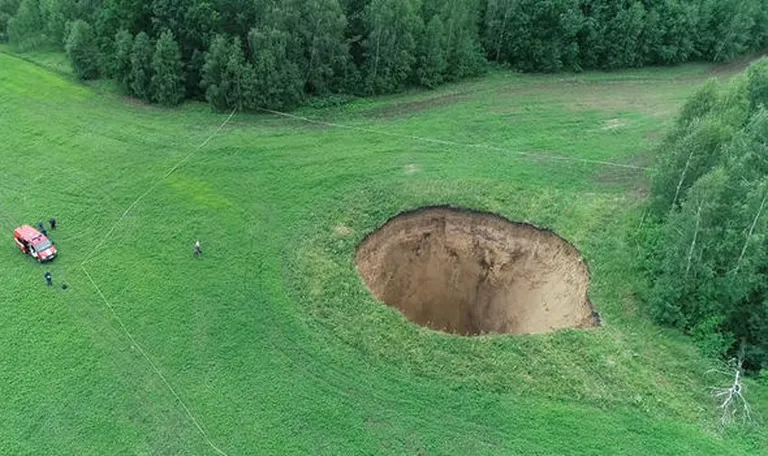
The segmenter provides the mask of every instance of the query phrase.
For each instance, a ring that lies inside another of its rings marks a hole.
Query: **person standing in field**
[[[56,229],[56,219],[54,218],[50,218],[49,220],[49,224],[52,231]]]
[[[53,285],[52,281],[52,277],[50,272],[48,271],[46,271],[44,275],[44,277],[48,286],[52,286]]]
[[[194,255],[198,257],[200,257],[202,254],[201,248],[199,240],[197,240],[194,245]]]

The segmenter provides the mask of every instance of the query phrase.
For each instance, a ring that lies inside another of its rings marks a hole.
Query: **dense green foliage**
[[[768,60],[762,60],[749,68],[745,76],[736,79],[724,89],[713,83],[704,86],[685,105],[675,127],[658,150],[659,163],[652,189],[651,222],[649,226],[649,272],[655,284],[648,296],[655,316],[661,322],[679,327],[693,335],[708,353],[744,357],[745,365],[754,372],[768,366],[768,204]]]
[[[294,107],[301,101],[303,94],[303,86],[297,64],[290,59],[288,45],[290,36],[286,33],[270,26],[263,29],[252,29],[249,35],[249,43],[252,54],[254,83],[253,88],[252,108],[290,109]]]
[[[42,14],[40,0],[22,0],[15,14],[7,22],[7,35],[10,41],[16,45],[20,50],[26,50],[40,47],[45,44],[48,40],[45,30],[46,23]]]
[[[694,88],[713,73],[710,65],[548,77],[499,72],[441,89],[365,99],[329,109],[300,108],[299,115],[361,130],[315,125],[272,116],[239,113],[202,148],[196,151],[227,117],[192,104],[171,111],[151,109],[59,76],[68,62],[58,54],[34,53],[24,56],[55,68],[56,73],[0,52],[0,123],[3,127],[0,174],[0,292],[0,385],[4,400],[0,413],[0,453],[14,455],[216,454],[184,410],[185,405],[213,444],[229,455],[446,455],[760,455],[768,452],[768,430],[765,426],[715,433],[716,415],[707,389],[730,381],[705,372],[716,366],[679,333],[652,325],[631,292],[638,281],[637,249],[624,236],[640,224],[645,176],[641,171],[580,162],[585,159],[634,164]],[[417,327],[370,295],[352,261],[358,241],[399,211],[437,202],[462,205],[549,227],[578,246],[593,273],[589,296],[606,320],[604,328],[525,336],[456,337]],[[57,216],[60,226],[52,233],[61,257],[42,267],[21,254],[8,236],[16,225]],[[768,387],[746,380],[747,394],[757,414],[768,414]],[[79,266],[109,233],[85,265],[98,290]],[[204,257],[193,258],[192,243],[201,240]],[[46,287],[41,274],[52,271],[55,289]],[[548,159],[554,153],[571,160]]]
[[[18,12],[19,8],[20,0],[0,0],[0,42],[8,41],[8,24],[11,18]]]
[[[412,0],[372,0],[365,10],[364,19],[367,30],[367,37],[363,44],[365,60],[364,70],[366,81],[366,90],[375,93],[385,93],[395,91],[403,86],[410,74],[415,61],[416,37],[421,31],[416,6]]]
[[[439,15],[434,15],[431,20],[427,23],[423,38],[420,42],[418,50],[418,63],[416,72],[416,76],[419,84],[429,88],[433,88],[439,85],[443,80],[447,66],[446,50],[444,26],[442,21]]]
[[[131,67],[128,78],[129,81],[130,93],[140,99],[146,102],[151,102],[152,98],[151,83],[153,70],[152,67],[153,47],[147,34],[141,31],[135,38],[133,45],[131,56]]]
[[[156,43],[152,62],[153,74],[151,80],[151,89],[154,100],[161,104],[171,106],[177,104],[184,96],[183,78],[181,56],[179,48],[170,31],[165,31],[160,36]]]
[[[523,70],[530,71],[559,71],[563,69],[574,69],[579,67],[579,48],[576,38],[582,26],[581,22],[582,18],[577,0],[495,0],[489,0],[486,13],[483,37],[486,50],[495,61],[509,63]],[[584,47],[584,52],[594,52],[588,47]]]
[[[483,0],[476,2],[453,0],[263,0],[245,2],[236,0],[156,0],[137,2],[126,0],[0,0],[0,41],[8,39],[22,50],[63,45],[70,22],[84,20],[93,28],[100,73],[116,80],[131,93],[124,52],[116,60],[115,51],[139,33],[146,33],[152,44],[170,30],[180,51],[184,98],[208,98],[210,84],[204,81],[203,68],[217,35],[232,43],[238,38],[242,57],[234,57],[230,70],[239,68],[246,73],[233,78],[246,85],[215,90],[233,90],[241,94],[216,97],[215,109],[296,106],[305,96],[334,93],[365,94],[395,92],[410,84],[430,87],[483,72],[488,60],[526,71],[576,71],[595,68],[612,69],[658,64],[674,64],[697,59],[721,62],[768,45],[768,1],[758,0]],[[161,101],[141,93],[137,96],[148,101]]]
[[[248,101],[247,96],[253,92],[246,90],[253,81],[253,75],[252,68],[244,60],[241,43],[237,37],[231,43],[223,36],[218,36],[212,44],[209,52],[206,57],[202,75],[202,85],[205,90],[207,100],[215,109],[225,109],[231,107],[243,107]]]
[[[78,78],[83,80],[96,78],[99,74],[98,50],[93,32],[91,26],[83,20],[77,20],[70,24],[70,30],[65,45],[65,50],[69,58],[75,73]]]
[[[108,74],[112,75],[116,79],[122,90],[128,92],[130,85],[130,77],[132,66],[133,45],[134,41],[132,35],[125,30],[121,30],[116,33],[114,44],[112,60],[107,70]]]

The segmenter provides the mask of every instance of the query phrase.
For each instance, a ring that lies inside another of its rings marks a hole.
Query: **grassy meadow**
[[[57,54],[28,54],[23,59],[0,48],[0,227],[7,241],[0,245],[0,393],[0,455],[314,454],[743,455],[768,454],[768,432],[759,414],[768,415],[768,387],[750,380],[748,396],[758,416],[752,425],[720,429],[708,387],[726,385],[730,379],[707,372],[717,364],[701,355],[686,336],[653,325],[634,293],[643,286],[632,232],[640,225],[652,162],[651,153],[687,96],[710,77],[728,78],[737,69],[698,65],[607,73],[537,76],[494,71],[481,78],[426,91],[354,101],[340,106],[306,107],[292,113],[315,122],[275,115],[237,113],[211,138],[230,113],[213,114],[206,105],[192,103],[171,111],[121,97],[108,83],[78,84]],[[591,299],[605,320],[604,328],[530,336],[459,337],[420,328],[370,296],[353,265],[355,247],[363,237],[400,211],[437,203],[464,206],[551,228],[580,248],[592,271]],[[43,267],[19,252],[10,238],[13,227],[56,216],[60,225],[52,234],[61,256]],[[205,255],[194,259],[191,246],[199,238]],[[50,270],[56,287],[45,287],[43,271]]]

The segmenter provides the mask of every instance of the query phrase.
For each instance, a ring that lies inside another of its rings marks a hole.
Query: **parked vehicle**
[[[50,240],[36,229],[29,225],[24,225],[14,230],[14,240],[22,252],[31,256],[39,262],[43,262],[50,261],[57,256],[57,250]]]

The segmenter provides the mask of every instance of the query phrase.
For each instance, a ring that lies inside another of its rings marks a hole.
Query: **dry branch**
[[[743,361],[739,360],[738,363],[734,362],[733,383],[728,387],[712,387],[711,394],[719,402],[718,411],[720,415],[720,424],[725,426],[733,422],[739,413],[744,423],[751,421],[752,410],[748,402],[744,396],[745,390],[742,380],[743,376],[743,369],[742,365]]]

